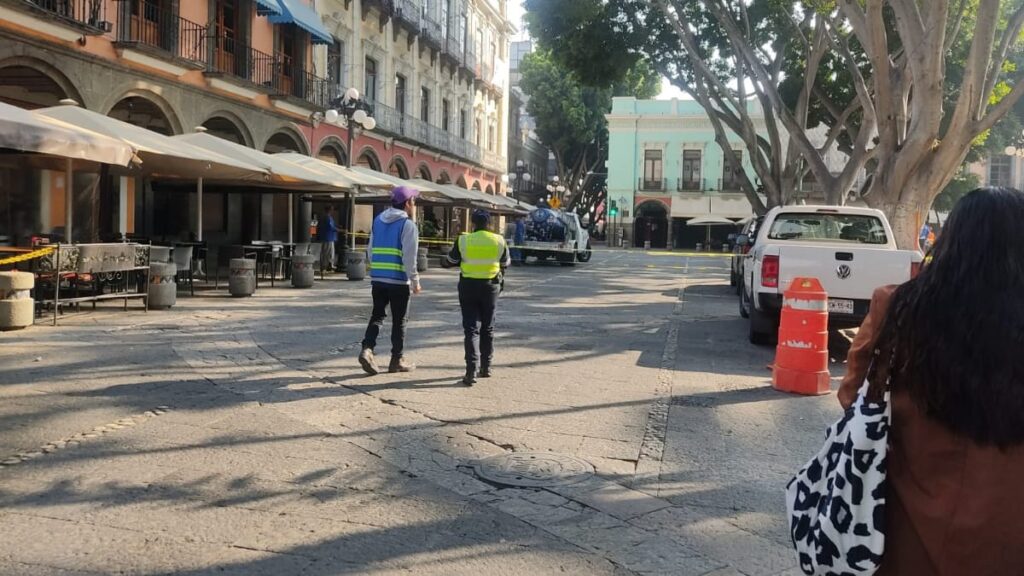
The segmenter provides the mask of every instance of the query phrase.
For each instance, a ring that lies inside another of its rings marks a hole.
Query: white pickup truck
[[[784,293],[796,277],[812,277],[819,280],[827,292],[830,327],[842,328],[859,326],[868,313],[871,297],[875,289],[884,285],[904,283],[915,275],[922,261],[922,255],[916,251],[898,250],[891,227],[883,213],[873,209],[833,206],[785,206],[770,210],[753,239],[742,235],[736,239],[741,245],[753,243],[743,260],[739,307],[741,316],[749,319],[749,339],[754,344],[767,344],[776,339]]]
[[[539,260],[553,258],[565,266],[570,266],[578,262],[589,262],[592,252],[589,233],[575,212],[548,208],[538,208],[527,216],[525,236],[522,244],[517,246],[510,242],[510,247],[521,249],[524,258],[532,256]]]

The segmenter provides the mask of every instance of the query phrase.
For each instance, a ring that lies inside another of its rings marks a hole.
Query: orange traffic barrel
[[[785,292],[780,324],[776,357],[773,370],[773,386],[776,390],[806,395],[820,395],[830,393],[830,375],[828,369],[828,295],[816,278],[796,278]]]

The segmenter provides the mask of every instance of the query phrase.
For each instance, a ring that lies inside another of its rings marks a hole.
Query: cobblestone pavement
[[[834,396],[804,398],[775,393],[768,385],[772,351],[747,345],[724,260],[606,251],[578,267],[534,266],[513,269],[499,307],[497,373],[470,389],[459,384],[463,363],[454,271],[430,271],[413,303],[407,355],[420,366],[413,374],[365,377],[354,360],[369,311],[368,284],[329,278],[308,291],[261,286],[255,298],[237,300],[207,290],[167,311],[122,311],[113,305],[64,317],[57,329],[44,324],[0,337],[0,574],[560,574],[797,575],[784,524],[782,490],[789,476],[819,446],[825,426],[839,414]],[[596,473],[578,483],[517,489],[481,479],[473,466],[486,457],[528,451],[566,454],[592,463]],[[377,355],[388,354],[386,331]]]

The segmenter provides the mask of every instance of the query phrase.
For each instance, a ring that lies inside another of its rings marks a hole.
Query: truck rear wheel
[[[749,340],[752,344],[764,346],[772,345],[777,341],[778,329],[778,325],[776,319],[771,316],[758,311],[753,305],[749,305]]]
[[[589,262],[592,256],[592,250],[590,242],[588,240],[586,248],[584,251],[577,253],[577,261],[584,263]]]

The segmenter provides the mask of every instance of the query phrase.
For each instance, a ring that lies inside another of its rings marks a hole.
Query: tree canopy
[[[801,1],[765,0],[526,0],[530,33],[585,81],[621,78],[635,59],[644,58],[705,108],[726,155],[730,153],[724,131],[733,131],[743,140],[765,194],[764,202],[741,174],[741,183],[756,211],[784,202],[808,171],[819,184],[828,203],[843,203],[853,195],[887,212],[903,246],[911,246],[931,202],[955,175],[973,147],[996,148],[1020,137],[1015,120],[997,124],[1020,105],[1024,90],[1024,68],[1018,68],[1024,11],[1022,0],[807,0]],[[765,110],[767,130],[760,135],[742,103],[755,98]],[[838,169],[825,163],[825,154],[834,143],[847,153],[846,164]],[[812,142],[807,131],[822,123],[829,128],[825,142]],[[853,190],[862,173],[869,175],[863,189]]]
[[[586,181],[587,174],[602,167],[607,157],[607,123],[604,115],[610,112],[612,96],[635,96],[639,98],[652,98],[660,91],[660,78],[645,60],[638,60],[613,81],[590,85],[580,81],[578,75],[555,60],[547,50],[529,53],[520,64],[520,86],[529,99],[525,109],[535,120],[535,131],[541,142],[550,148],[555,157],[559,176],[568,188],[571,206],[580,205],[581,214],[585,213],[600,200]]]

